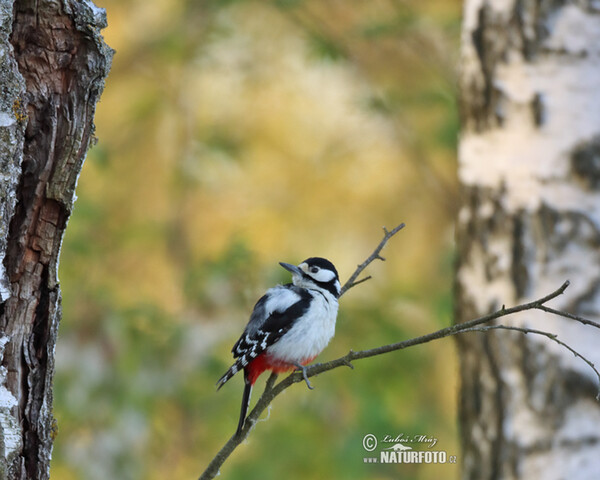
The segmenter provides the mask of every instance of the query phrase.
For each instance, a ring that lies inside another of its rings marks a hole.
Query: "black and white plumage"
[[[282,262],[280,265],[292,273],[292,283],[271,288],[259,300],[256,304],[244,332],[232,349],[235,362],[216,384],[219,389],[240,370],[244,370],[245,387],[237,433],[242,430],[247,412],[252,387],[258,378],[264,371],[269,370],[279,373],[296,368],[302,368],[316,357],[326,346],[334,335],[340,289],[339,275],[333,264],[324,258],[312,257],[296,266]]]

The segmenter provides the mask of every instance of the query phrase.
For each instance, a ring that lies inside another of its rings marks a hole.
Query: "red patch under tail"
[[[265,371],[270,370],[276,373],[283,373],[295,369],[296,365],[272,359],[268,354],[262,353],[248,364],[245,368],[246,372],[246,381],[253,385],[261,374]],[[302,365],[306,365],[311,362],[316,357],[311,357],[299,363]]]

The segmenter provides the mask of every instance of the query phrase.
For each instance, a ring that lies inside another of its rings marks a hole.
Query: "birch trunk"
[[[549,293],[567,279],[572,282],[566,294],[555,301],[553,306],[600,322],[600,5],[599,1],[466,0],[462,36],[462,71],[460,85],[462,100],[462,130],[459,149],[459,175],[462,188],[462,202],[457,221],[458,263],[456,283],[456,322],[460,322],[502,307],[525,302]],[[463,479],[600,479],[600,405],[595,400],[597,385],[593,373],[586,365],[546,338],[504,331],[462,336],[458,341],[461,364],[460,418],[463,453]],[[550,331],[600,366],[600,331],[538,312],[528,312],[514,319],[514,324]]]
[[[99,32],[106,24],[105,12],[86,0],[0,0],[0,214],[0,478],[17,479],[47,479],[56,425],[52,415],[52,381],[54,369],[54,352],[61,311],[57,267],[62,238],[75,198],[75,187],[93,132],[93,115],[113,53],[103,42]]]

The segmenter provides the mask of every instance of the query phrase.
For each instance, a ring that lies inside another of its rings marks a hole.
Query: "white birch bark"
[[[558,288],[565,279],[572,282],[565,295],[555,300],[553,306],[600,322],[600,1],[466,0],[463,20],[461,89],[463,126],[459,147],[459,175],[463,195],[457,223],[458,259],[456,301],[457,323],[501,307],[533,300]],[[546,338],[501,331],[493,334],[469,334],[458,339],[462,378],[460,410],[464,478],[600,479],[600,404],[595,401],[597,390],[595,376],[587,365]],[[600,331],[539,312],[528,312],[511,320],[516,324],[549,331],[600,366]]]

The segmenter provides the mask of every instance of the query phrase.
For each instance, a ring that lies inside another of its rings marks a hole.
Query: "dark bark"
[[[504,120],[503,93],[494,80],[497,64],[507,60],[508,52],[512,50],[521,53],[525,59],[532,60],[543,50],[542,44],[548,35],[549,20],[561,2],[557,1],[516,0],[512,9],[508,15],[499,15],[492,2],[484,1],[478,11],[477,28],[472,32],[470,40],[475,48],[479,62],[479,71],[477,75],[462,76],[460,90],[461,121],[463,130],[468,129],[483,131],[492,127],[501,126]],[[533,118],[538,125],[543,121],[543,105],[541,96],[537,94],[531,104]]]
[[[7,478],[48,478],[55,424],[52,414],[52,380],[54,369],[54,353],[61,310],[61,297],[57,273],[60,248],[67,221],[73,207],[76,183],[88,148],[93,137],[93,115],[110,66],[112,51],[103,43],[99,30],[106,26],[104,12],[86,1],[65,0],[61,2],[26,0],[14,1],[11,43],[23,89],[13,101],[17,135],[23,148],[14,150],[21,160],[15,165],[14,205],[7,199],[10,224],[6,241],[4,265],[10,291],[8,299],[3,299],[0,320],[1,335],[8,339],[1,364],[6,369],[5,386],[18,401],[13,414],[20,427],[22,439],[19,451],[10,458],[4,458]]]

